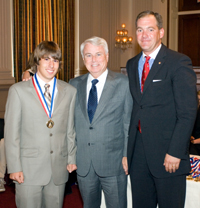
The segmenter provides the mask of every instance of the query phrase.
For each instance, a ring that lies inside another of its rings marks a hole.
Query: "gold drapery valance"
[[[14,71],[16,82],[21,81],[21,77],[22,73],[25,69],[29,59],[30,55],[33,51],[36,46],[43,40],[54,41],[59,45],[62,51],[62,69],[57,76],[60,79],[67,81],[74,76],[74,10],[74,0],[13,0],[14,12]]]

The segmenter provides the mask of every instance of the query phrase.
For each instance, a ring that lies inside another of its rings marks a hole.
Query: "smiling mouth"
[[[49,73],[53,73],[55,71],[53,70],[47,69],[48,74]]]
[[[100,64],[92,64],[92,67],[96,67]]]

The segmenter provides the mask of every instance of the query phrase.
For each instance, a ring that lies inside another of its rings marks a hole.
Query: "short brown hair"
[[[39,65],[39,62],[41,59],[42,58],[50,56],[55,59],[58,60],[59,60],[59,70],[61,67],[61,63],[62,57],[61,50],[58,45],[58,44],[53,41],[43,41],[35,48],[34,53],[34,63],[37,65]]]
[[[148,11],[144,11],[138,14],[138,15],[135,22],[136,27],[137,29],[137,21],[141,18],[146,16],[153,15],[155,18],[157,22],[157,26],[159,30],[163,28],[163,23],[162,16],[158,13],[154,13],[153,11],[147,10]]]

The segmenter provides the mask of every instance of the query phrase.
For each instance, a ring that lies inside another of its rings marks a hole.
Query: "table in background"
[[[200,181],[198,182],[193,181],[195,180],[187,180],[186,183],[186,193],[185,208],[200,208]],[[127,208],[132,208],[132,200],[131,191],[130,176],[128,176],[127,194],[128,204]],[[102,197],[101,208],[106,208],[104,195],[102,192]],[[200,159],[200,156],[192,155],[189,156],[192,157],[198,157],[196,158]]]

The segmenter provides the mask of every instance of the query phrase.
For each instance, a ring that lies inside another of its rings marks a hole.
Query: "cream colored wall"
[[[12,23],[13,18],[12,5],[12,0],[0,0],[0,29],[1,27],[0,34],[0,118],[4,118],[5,105],[7,97],[8,90],[10,86],[14,83],[14,79],[12,75],[13,71],[13,61],[12,50],[13,52],[12,45],[13,47],[12,38],[12,28],[13,30]]]
[[[109,50],[109,60],[108,67],[114,71],[120,72],[120,67],[125,67],[128,59],[134,56],[139,53],[140,49],[136,41],[135,30],[135,21],[136,17],[141,11],[148,10],[152,10],[160,13],[163,17],[165,32],[167,35],[167,0],[107,0],[95,1],[97,0],[75,0],[76,8],[80,11],[75,13],[78,14],[76,21],[78,28],[76,35],[76,43],[80,44],[86,39],[92,36],[96,36],[103,37],[108,42]],[[122,23],[126,23],[126,28],[129,33],[128,35],[133,37],[133,47],[123,52],[115,48],[115,42],[116,30],[121,28]],[[79,52],[79,48],[77,46],[76,53],[76,75],[82,74],[87,72],[83,64],[83,62]],[[166,44],[167,42],[166,36],[163,37],[163,43]]]
[[[170,48],[176,51],[178,50],[178,0],[170,0],[170,5],[169,12],[170,10],[169,14],[170,12],[169,19],[169,48]]]

